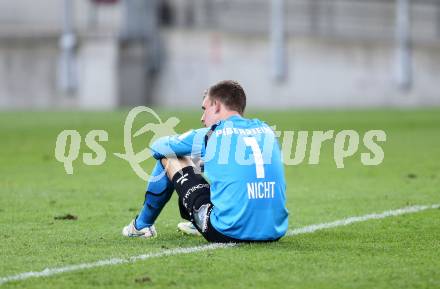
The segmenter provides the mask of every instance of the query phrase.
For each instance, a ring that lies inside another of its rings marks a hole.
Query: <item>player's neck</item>
[[[232,116],[237,116],[241,117],[241,116],[238,112],[234,111],[225,111],[222,113],[222,117],[221,115],[220,120],[225,120],[231,117]]]

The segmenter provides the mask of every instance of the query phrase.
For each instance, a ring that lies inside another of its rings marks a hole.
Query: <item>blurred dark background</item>
[[[122,106],[148,105],[175,108],[200,106],[203,90],[221,79],[234,79],[241,82],[248,94],[250,107],[268,108],[315,107],[407,107],[440,105],[440,1],[434,0],[204,0],[14,0],[0,0],[0,110],[37,108],[112,109]]]

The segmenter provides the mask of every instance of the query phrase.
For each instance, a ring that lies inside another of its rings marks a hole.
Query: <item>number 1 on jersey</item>
[[[256,177],[260,179],[261,178],[265,178],[264,163],[263,157],[261,151],[255,138],[253,137],[243,137],[244,141],[247,146],[250,146],[254,156],[256,168]]]

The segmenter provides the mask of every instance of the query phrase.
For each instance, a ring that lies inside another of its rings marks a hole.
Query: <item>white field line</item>
[[[320,230],[349,225],[353,223],[361,222],[373,219],[381,219],[393,216],[396,216],[404,214],[414,213],[422,211],[429,209],[436,209],[440,208],[440,204],[436,204],[432,205],[416,205],[393,210],[386,211],[381,213],[374,213],[362,216],[349,217],[345,219],[338,220],[333,222],[312,225],[288,231],[286,236],[291,236],[300,234],[311,233]]]
[[[26,272],[15,275],[0,277],[0,285],[13,281],[23,280],[34,277],[41,277],[50,276],[63,273],[81,270],[99,267],[129,263],[132,263],[137,261],[174,255],[195,253],[205,251],[233,247],[238,244],[233,243],[227,244],[211,243],[213,244],[202,245],[193,247],[179,248],[165,250],[155,253],[144,254],[127,258],[117,258],[102,260],[94,262],[55,268],[47,268],[42,271],[34,272]],[[386,211],[381,213],[364,215],[364,216],[351,217],[328,223],[324,223],[312,225],[288,231],[286,236],[292,236],[301,234],[312,233],[320,230],[344,226],[354,223],[367,221],[373,219],[381,219],[389,217],[418,212],[430,209],[435,209],[440,208],[440,204],[435,204],[433,205],[419,205],[407,207],[395,210]]]

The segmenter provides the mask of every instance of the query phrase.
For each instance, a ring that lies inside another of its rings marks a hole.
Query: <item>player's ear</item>
[[[215,99],[213,104],[215,108],[215,113],[219,113],[221,109],[221,103],[218,101],[216,100]]]

